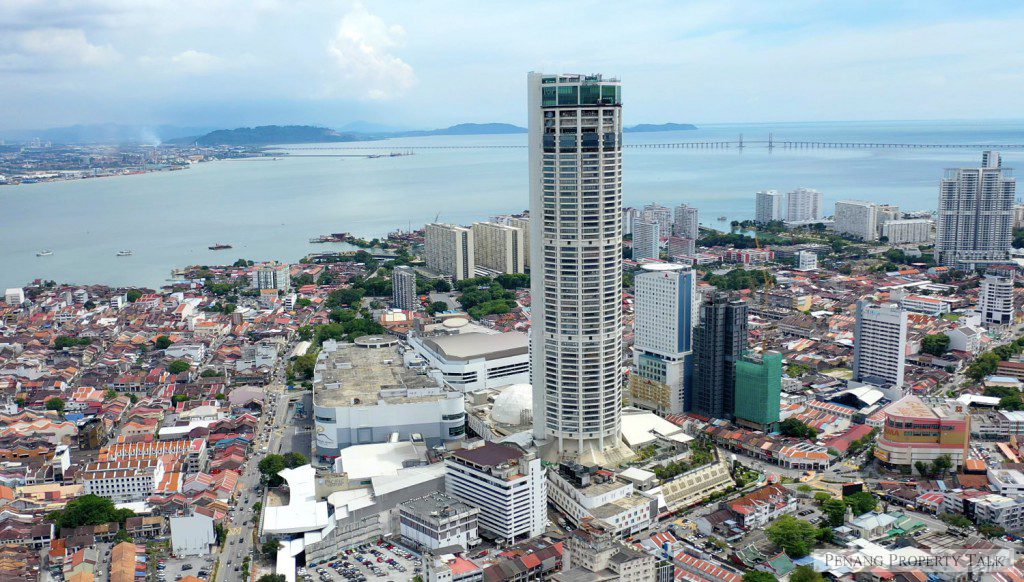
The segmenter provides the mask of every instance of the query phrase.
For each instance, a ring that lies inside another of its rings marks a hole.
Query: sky
[[[694,123],[922,119],[1007,119],[1024,117],[1024,3],[1017,1],[945,1],[732,0],[621,2],[568,1],[300,0],[1,0],[0,17],[0,129],[36,129],[83,123],[167,124],[220,127],[272,124],[318,124],[336,128],[358,120],[400,128],[435,128],[462,122],[507,122],[525,125],[525,84],[527,71],[601,73],[621,77],[627,123]]]

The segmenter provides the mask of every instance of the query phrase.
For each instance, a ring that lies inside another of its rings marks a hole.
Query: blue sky
[[[812,0],[673,2],[516,1],[146,0],[2,0],[0,10],[0,129],[40,128],[80,123],[176,124],[227,127],[271,123],[315,123],[338,127],[358,119],[399,127],[438,127],[465,121],[525,122],[525,73],[530,70],[608,73],[622,78],[629,123],[674,121],[702,123],[841,120],[1021,118],[1024,89],[1024,2],[845,2]]]

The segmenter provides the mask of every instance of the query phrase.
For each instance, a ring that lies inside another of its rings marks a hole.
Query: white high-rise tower
[[[535,438],[541,443],[542,456],[550,460],[573,460],[589,465],[619,463],[630,455],[621,438],[620,410],[622,399],[622,267],[622,150],[621,87],[618,80],[592,75],[530,73],[528,77],[532,300],[531,352]]]
[[[973,268],[978,264],[1004,261],[1009,258],[1013,234],[1013,208],[1016,184],[1006,168],[1002,168],[1000,155],[996,152],[985,151],[981,168],[964,168],[947,170],[940,187],[935,253],[936,262],[944,266]]]

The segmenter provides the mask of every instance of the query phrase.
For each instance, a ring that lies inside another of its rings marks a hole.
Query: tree
[[[273,454],[268,455],[261,459],[258,465],[258,468],[263,478],[270,486],[275,487],[281,484],[284,480],[277,474],[281,471],[287,468],[294,468],[307,464],[308,460],[303,454],[291,452],[285,455]]]
[[[755,570],[752,570],[745,573],[743,577],[743,582],[778,582],[778,578],[767,572]]]
[[[282,574],[263,574],[256,582],[286,582],[286,577]]]
[[[155,341],[155,347],[158,349],[166,349],[174,343],[167,335],[162,335],[157,337]]]
[[[943,474],[948,472],[953,466],[950,455],[945,454],[937,457],[932,464],[937,474]]]
[[[835,498],[829,498],[821,504],[821,511],[827,516],[829,524],[836,527],[842,526],[844,522],[847,506],[842,500]]]
[[[878,503],[878,499],[873,493],[862,491],[845,496],[843,500],[845,504],[851,507],[854,515],[860,515],[874,510]]]
[[[953,527],[960,528],[962,529],[971,527],[972,523],[970,519],[962,515],[956,514],[944,513],[939,515],[939,518],[944,522]]]
[[[949,335],[943,334],[929,334],[924,337],[922,341],[922,351],[935,356],[941,356],[948,350],[950,341]]]
[[[110,389],[108,389],[105,393],[105,400],[116,398],[119,394],[116,390]]]
[[[785,436],[798,438],[813,439],[817,436],[818,431],[796,418],[790,417],[780,423],[779,428],[780,433]]]
[[[140,290],[133,289],[126,292],[126,298],[129,303],[133,303],[137,301],[143,294]]]
[[[364,294],[363,289],[353,288],[332,291],[328,296],[325,304],[329,307],[358,306]]]
[[[171,399],[174,404],[190,400],[189,396],[185,394],[174,394]]]
[[[46,410],[56,411],[61,414],[64,412],[66,404],[64,400],[58,397],[48,399],[45,403]]]
[[[260,549],[262,555],[268,559],[273,559],[276,555],[280,547],[280,541],[276,538],[272,537],[264,541]]]
[[[297,357],[290,365],[288,373],[293,380],[307,380],[312,379],[315,368],[317,357],[317,353],[313,351]]]
[[[54,341],[54,349],[63,349],[78,346],[85,346],[91,344],[91,339],[87,338],[76,338],[68,336],[58,336]]]
[[[179,374],[188,371],[191,367],[190,363],[184,360],[175,360],[170,363],[168,367],[168,371],[172,374]]]
[[[452,290],[451,284],[447,280],[443,279],[434,280],[433,287],[434,291],[441,293],[446,293]]]
[[[125,529],[121,529],[114,535],[113,541],[115,544],[123,542],[132,542],[133,538],[129,532]]]
[[[824,578],[810,566],[798,566],[790,575],[789,582],[823,582]]]
[[[436,301],[428,304],[426,310],[428,314],[433,315],[437,313],[446,311],[448,308],[448,304],[443,301]]]
[[[215,369],[209,368],[201,372],[200,376],[204,378],[219,377],[224,374],[220,371]]]
[[[284,455],[284,461],[287,468],[296,468],[307,464],[308,460],[305,456],[297,452],[289,452]]]
[[[812,524],[789,515],[783,515],[774,523],[766,529],[767,536],[772,543],[781,548],[793,559],[801,558],[807,555],[817,540],[818,529]]]
[[[124,523],[127,518],[136,515],[133,511],[126,509],[117,509],[111,499],[91,494],[86,494],[67,503],[64,509],[50,513],[46,518],[62,530],[71,529],[85,525],[97,525],[112,522]]]

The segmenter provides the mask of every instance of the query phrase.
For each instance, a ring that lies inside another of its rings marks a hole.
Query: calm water
[[[413,156],[377,159],[316,157],[226,161],[202,164],[185,171],[0,188],[0,287],[20,285],[39,277],[64,282],[158,286],[167,280],[172,268],[196,264],[223,264],[239,258],[294,261],[309,251],[345,248],[341,245],[313,245],[307,240],[321,233],[345,231],[373,238],[396,228],[418,227],[435,219],[466,224],[496,214],[523,210],[528,207],[526,149],[419,151]],[[702,222],[717,227],[720,214],[735,219],[753,218],[753,193],[760,189],[820,188],[825,194],[827,214],[836,199],[851,198],[898,204],[905,210],[934,210],[943,168],[980,163],[980,151],[768,150],[760,146],[742,150],[625,150],[624,204],[638,206],[654,201],[668,206],[684,202],[700,207]],[[1024,143],[1024,121],[935,123],[919,122],[716,125],[689,132],[626,134],[627,144],[732,139],[742,132],[746,140],[765,139],[770,131],[776,140],[865,141],[940,143]],[[406,138],[390,142],[395,146],[463,144],[525,144],[526,135]],[[1003,152],[1006,165],[1022,164],[1024,151]],[[231,243],[234,249],[216,252],[206,249],[215,242]],[[114,256],[119,249],[133,249],[134,257]],[[53,257],[35,257],[39,249],[53,249]]]

